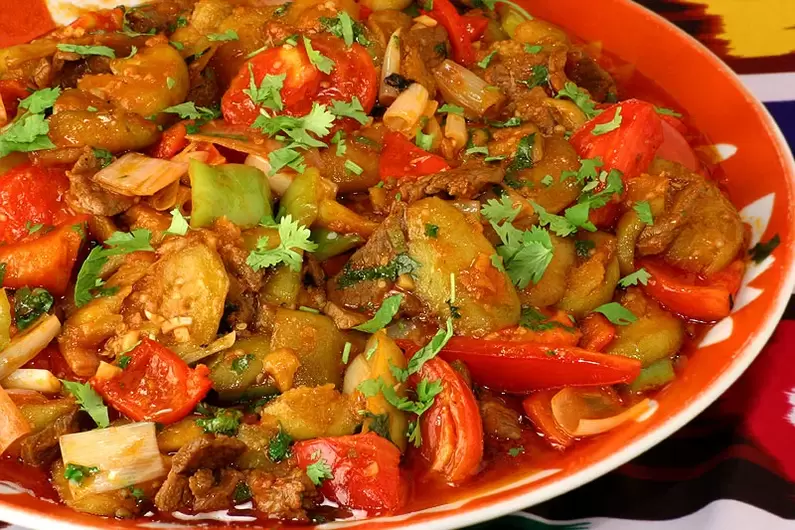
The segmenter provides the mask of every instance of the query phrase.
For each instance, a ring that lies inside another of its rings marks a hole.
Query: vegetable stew
[[[587,45],[510,1],[300,0],[280,4],[230,0],[165,0],[151,4],[82,14],[74,23],[28,43],[0,51],[0,478],[16,480],[81,512],[118,519],[225,511],[287,522],[308,523],[394,514],[428,506],[523,467],[543,470],[573,446],[634,421],[653,408],[653,395],[676,377],[690,348],[707,326],[729,315],[748,260],[764,260],[778,239],[748,249],[748,230],[723,188],[709,153],[691,147],[698,135],[673,103],[630,84],[615,82],[610,56],[591,57]]]

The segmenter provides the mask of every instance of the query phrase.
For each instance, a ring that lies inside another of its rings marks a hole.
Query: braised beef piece
[[[22,460],[26,465],[39,466],[51,464],[60,454],[59,437],[66,434],[73,433],[79,431],[78,411],[77,404],[74,409],[58,418],[42,430],[26,437],[20,442],[20,452]]]
[[[410,204],[426,197],[443,193],[457,199],[472,199],[481,193],[487,185],[502,183],[504,176],[504,170],[498,167],[487,167],[476,161],[471,161],[457,168],[422,177],[414,181],[400,185],[396,188],[401,195],[401,200]],[[389,184],[385,188],[390,189]]]
[[[172,459],[172,467],[166,479],[154,499],[156,507],[163,512],[171,512],[182,509],[189,508],[195,511],[205,511],[218,510],[231,507],[234,503],[233,493],[238,484],[243,480],[243,474],[230,467],[246,449],[246,445],[237,439],[219,435],[205,435],[183,446]]]
[[[596,101],[601,102],[605,102],[608,98],[617,96],[617,88],[615,82],[608,72],[603,69],[595,60],[581,50],[570,50],[567,56],[567,61],[565,69],[566,75],[577,85],[588,90],[592,98]]]
[[[308,521],[306,509],[312,506],[317,497],[316,488],[303,470],[295,466],[294,461],[286,461],[271,470],[256,469],[249,472],[246,480],[251,491],[256,508],[273,518],[301,521]]]
[[[401,76],[423,85],[433,98],[436,92],[436,84],[431,70],[443,62],[447,56],[447,32],[440,24],[432,28],[420,25],[407,31],[403,31],[400,38],[401,56]]]
[[[517,411],[511,408],[499,397],[494,395],[487,391],[480,391],[478,399],[484,431],[487,434],[494,436],[499,439],[517,440],[521,438],[520,415]]]

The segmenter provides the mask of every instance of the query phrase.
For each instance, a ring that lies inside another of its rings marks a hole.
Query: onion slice
[[[188,364],[193,364],[209,356],[232,347],[236,340],[236,332],[233,331],[214,341],[205,347],[195,349],[184,353],[180,353],[180,357]]]
[[[0,456],[17,440],[32,431],[29,423],[6,391],[0,388]]]
[[[131,152],[124,155],[94,175],[92,180],[107,189],[121,195],[130,196],[151,196],[175,182],[179,181],[181,177],[187,174],[188,164],[184,162],[178,162],[149,157],[135,152]]]
[[[653,408],[653,402],[648,398],[643,400],[631,407],[616,414],[600,418],[588,418],[598,413],[590,402],[581,396],[582,389],[567,387],[556,393],[551,399],[551,412],[557,423],[565,432],[574,437],[591,436],[607,432],[627,422],[637,418]]]
[[[399,95],[386,111],[383,117],[383,123],[389,130],[400,132],[410,137],[416,133],[415,128],[418,124],[421,117],[425,115],[426,110],[429,100],[429,92],[424,86],[418,83],[413,83],[411,86]]]
[[[60,391],[61,387],[60,381],[49,370],[41,369],[24,369],[20,368],[14,372],[0,383],[5,389],[12,389],[29,390],[44,393],[56,393]]]
[[[448,103],[464,107],[472,117],[482,117],[491,109],[499,105],[506,99],[498,88],[489,86],[486,82],[471,71],[448,59],[432,71],[439,88]]]
[[[0,380],[6,379],[15,371],[31,360],[40,352],[57,336],[61,329],[61,324],[57,317],[50,314],[41,319],[32,327],[24,332],[15,336],[7,348],[0,353]]]
[[[386,47],[381,73],[381,79],[378,98],[379,102],[383,107],[392,104],[399,94],[398,89],[386,83],[385,79],[391,75],[396,74],[400,74],[401,61],[400,48],[400,42],[401,28],[398,28],[390,37]]]

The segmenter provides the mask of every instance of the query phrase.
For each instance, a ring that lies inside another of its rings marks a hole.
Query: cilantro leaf
[[[255,250],[251,251],[246,261],[249,266],[256,271],[279,264],[284,263],[294,271],[300,271],[302,261],[302,255],[297,250],[312,252],[317,249],[317,245],[310,240],[310,230],[292,219],[291,214],[280,219],[278,230],[280,241],[276,248],[268,249],[268,237],[260,237]]]
[[[477,63],[477,66],[484,69],[488,67],[488,66],[495,54],[499,53],[496,49],[483,58],[482,60]]]
[[[15,291],[14,300],[14,311],[17,328],[21,331],[26,329],[52,308],[54,301],[53,296],[46,290],[42,288],[36,288],[32,290],[28,287],[24,287]]]
[[[525,452],[525,450],[523,446],[519,446],[508,449],[508,453],[509,455],[514,458],[521,454]]]
[[[624,326],[636,321],[637,317],[629,310],[617,302],[609,302],[611,303],[604,304],[594,309],[593,312],[601,313],[612,323],[617,325]]]
[[[534,225],[530,230],[522,231],[518,230],[509,223],[505,223],[501,226],[493,222],[492,226],[500,238],[503,244],[496,249],[498,254],[503,260],[503,267],[513,283],[523,290],[532,281],[535,285],[540,281],[552,259],[553,251],[550,237],[548,231]]]
[[[520,126],[522,122],[520,118],[514,116],[503,122],[489,121],[488,122],[489,125],[496,128],[507,128],[516,127]]]
[[[75,306],[81,307],[91,301],[94,297],[92,291],[104,283],[99,277],[106,262],[107,258],[101,247],[95,247],[91,251],[79,270],[76,281],[74,293]]]
[[[354,21],[346,11],[341,10],[336,17],[321,17],[320,21],[326,31],[342,39],[347,47],[351,47],[354,42],[356,42],[363,46],[370,46],[372,42],[365,36],[365,28],[361,23]]]
[[[216,42],[236,41],[240,39],[237,32],[231,29],[227,29],[224,33],[216,33],[205,35],[209,41]]]
[[[233,499],[236,504],[244,503],[252,498],[252,493],[247,483],[243,481],[238,483],[235,488],[233,494]]]
[[[90,384],[61,380],[65,389],[73,395],[83,411],[87,412],[98,427],[105,428],[110,425],[107,406],[104,403],[101,396],[94,391]]]
[[[434,134],[426,134],[419,130],[418,129],[415,141],[416,145],[421,149],[429,152],[433,146]]]
[[[485,155],[489,155],[489,150],[487,146],[473,146],[466,149],[465,154],[468,155],[481,154]]]
[[[670,116],[678,118],[682,118],[683,116],[682,114],[671,109],[666,108],[662,107],[655,107],[655,111],[659,114],[661,115]]]
[[[277,463],[290,456],[290,446],[293,440],[284,430],[280,428],[277,434],[269,441],[268,450],[268,456],[270,460]]]
[[[252,354],[246,354],[242,356],[235,359],[231,364],[231,369],[236,373],[240,375],[244,373],[249,368],[251,362],[256,357]]]
[[[61,93],[60,87],[55,87],[53,88],[47,88],[35,91],[31,95],[20,101],[19,106],[21,108],[26,109],[33,114],[41,113],[52,107]]]
[[[341,157],[345,155],[347,148],[345,137],[345,132],[339,129],[334,135],[331,140],[331,144],[336,145],[336,156]]]
[[[177,114],[181,119],[208,120],[213,119],[219,116],[219,112],[215,110],[203,107],[196,107],[195,102],[185,102],[183,103],[166,108],[161,112]]]
[[[541,65],[534,65],[531,69],[531,78],[523,82],[531,89],[549,82],[549,70],[547,66]]]
[[[756,263],[762,263],[780,244],[781,240],[779,235],[775,234],[768,242],[764,243],[761,241],[749,250],[749,254],[752,260]]]
[[[439,113],[443,113],[454,114],[464,116],[464,111],[463,107],[458,106],[449,104],[444,104],[436,110]]]
[[[111,236],[105,243],[111,247],[104,251],[105,255],[109,256],[126,254],[138,251],[144,251],[155,252],[150,243],[151,237],[151,232],[146,229],[137,229],[130,232],[114,232]]]
[[[65,478],[76,485],[80,485],[86,478],[99,472],[98,468],[94,466],[89,467],[77,465],[69,463],[65,465],[63,476]]]
[[[271,168],[269,175],[272,175],[284,167],[289,167],[302,174],[306,167],[304,163],[304,157],[294,148],[301,146],[295,142],[289,145],[270,152],[268,158]]]
[[[313,463],[308,465],[305,472],[315,486],[320,486],[324,480],[334,478],[329,465],[321,456],[320,451],[316,451],[311,457],[314,461]]]
[[[602,111],[596,108],[595,104],[587,93],[572,82],[567,82],[564,87],[555,97],[558,99],[565,97],[573,101],[586,116],[589,120],[599,115]]]
[[[110,58],[116,58],[115,53],[112,48],[105,46],[76,45],[72,44],[59,44],[56,45],[58,50],[65,52],[76,53],[85,56],[92,56],[90,55],[102,56]]]
[[[634,210],[637,214],[641,222],[645,223],[648,225],[653,225],[653,216],[651,211],[650,204],[646,201],[641,201],[636,203],[633,207]]]
[[[521,205],[514,205],[513,201],[510,196],[506,195],[499,199],[489,199],[481,209],[481,214],[488,220],[494,223],[499,223],[503,221],[513,222],[521,210]]]
[[[338,117],[345,118],[351,118],[363,125],[367,123],[368,117],[364,110],[357,96],[353,96],[350,102],[336,100],[332,100],[331,113]]]
[[[54,148],[55,146],[48,136],[49,129],[49,125],[43,114],[32,114],[28,113],[22,118],[14,121],[8,126],[2,129],[0,133],[0,158],[12,152],[29,152]]]
[[[643,285],[647,285],[648,280],[651,276],[643,267],[619,280],[619,285],[624,288],[637,285],[639,283]]]
[[[427,237],[436,238],[438,237],[439,226],[434,224],[429,223],[425,223],[425,234]]]
[[[596,244],[594,241],[586,239],[575,241],[575,245],[576,253],[580,258],[586,259],[590,256],[590,252],[595,248]]]
[[[189,225],[186,219],[182,214],[179,208],[175,208],[171,211],[172,219],[171,223],[169,227],[166,231],[167,234],[182,236],[186,235],[189,229]]]
[[[389,325],[394,317],[398,312],[403,298],[403,294],[396,294],[384,299],[384,300],[372,319],[354,327],[356,330],[368,333],[375,333]]]
[[[621,126],[623,119],[622,114],[621,116],[622,107],[618,106],[616,110],[612,119],[607,122],[598,124],[594,127],[591,134],[594,136],[598,136],[606,134],[613,131],[617,129]]]
[[[279,111],[283,109],[283,102],[281,96],[281,91],[287,74],[271,75],[264,76],[259,86],[256,85],[252,64],[248,63],[250,78],[249,88],[242,91],[247,95],[255,105],[259,105]]]
[[[548,213],[544,208],[533,201],[529,201],[539,218],[539,224],[542,226],[549,226],[550,230],[558,236],[561,237],[566,237],[576,232],[577,230],[577,226],[571,222],[571,220],[563,216]]]
[[[94,156],[100,163],[100,167],[104,168],[111,164],[113,157],[112,153],[108,150],[96,148],[92,148],[92,152]]]
[[[452,319],[448,317],[445,328],[440,328],[427,344],[420,349],[415,354],[409,361],[406,369],[402,370],[393,366],[392,374],[401,382],[405,382],[409,376],[419,371],[425,363],[436,356],[447,343],[453,335],[453,326]]]
[[[322,73],[329,74],[335,65],[334,61],[324,56],[319,52],[313,49],[311,42],[308,38],[304,36],[303,41],[310,62]]]
[[[537,45],[524,44],[524,50],[526,53],[535,54],[539,53],[543,50],[543,46]]]
[[[533,307],[523,307],[521,313],[519,324],[520,326],[533,331],[543,332],[552,329],[563,329],[570,332],[575,332],[576,328],[572,326],[566,326],[554,320],[551,320],[545,315]]]
[[[233,409],[227,409],[219,408],[214,411],[214,416],[195,420],[196,425],[202,428],[205,433],[222,434],[232,436],[236,434],[239,428],[242,415],[240,411]]]
[[[506,175],[513,175],[521,170],[533,167],[533,156],[535,141],[535,133],[522,137],[517,146],[517,149],[510,164],[506,170]]]

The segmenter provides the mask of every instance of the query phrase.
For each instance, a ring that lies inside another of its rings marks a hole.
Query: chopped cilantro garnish
[[[317,245],[310,240],[310,230],[297,222],[293,221],[290,214],[280,219],[278,230],[280,241],[278,246],[272,249],[268,249],[268,237],[260,237],[255,249],[250,252],[246,262],[255,271],[274,266],[280,263],[284,263],[294,271],[299,271],[302,263],[302,255],[297,251],[301,250],[309,252],[316,250]]]
[[[623,119],[621,114],[622,108],[620,106],[616,108],[613,118],[607,122],[598,124],[594,127],[591,134],[594,136],[598,136],[606,134],[613,131],[617,129],[621,126]]]
[[[637,317],[629,310],[617,302],[609,302],[611,303],[604,304],[594,309],[593,312],[602,313],[611,323],[622,326],[630,324],[636,321]]]
[[[648,280],[651,276],[643,267],[619,280],[619,285],[624,288],[637,285],[639,283],[643,285],[647,285]]]

